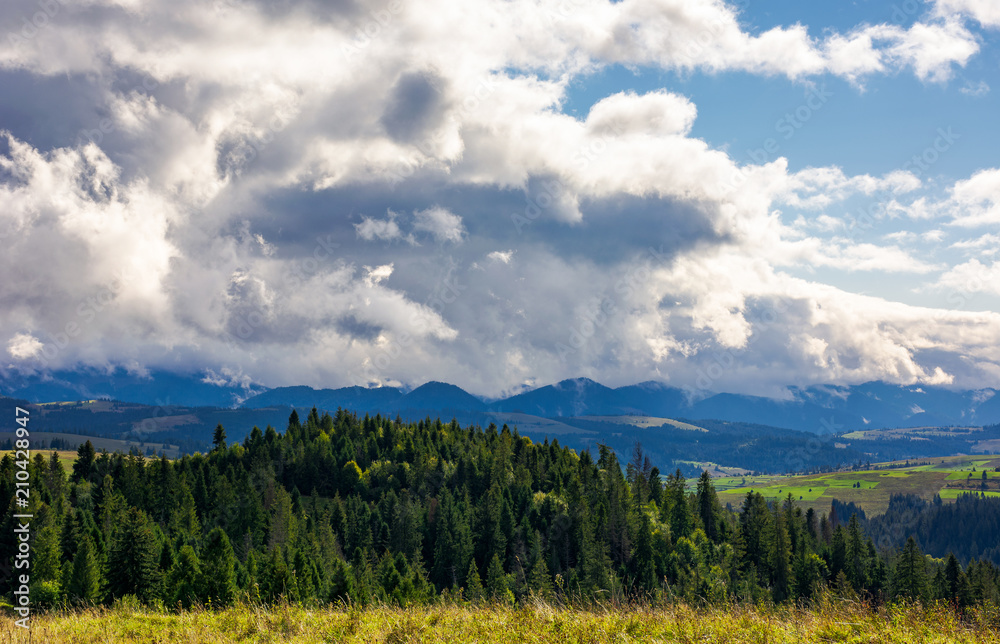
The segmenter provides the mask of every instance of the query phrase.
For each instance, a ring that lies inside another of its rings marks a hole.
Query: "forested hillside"
[[[976,557],[988,560],[1000,566],[1000,498],[971,495],[960,496],[953,504],[944,504],[940,497],[935,496],[931,502],[909,495],[897,495],[892,498],[887,511],[864,522],[866,528],[877,542],[901,544],[910,536],[914,537],[919,545],[930,554],[941,557],[953,552],[960,561],[966,562]]]
[[[60,600],[102,602],[133,594],[145,602],[227,604],[241,596],[268,601],[282,597],[305,602],[353,601],[422,602],[441,593],[512,602],[530,594],[643,598],[660,592],[689,599],[768,598],[779,601],[809,598],[826,585],[883,600],[896,597],[951,598],[963,604],[998,600],[998,569],[989,563],[930,560],[910,541],[898,553],[880,554],[856,518],[845,526],[795,507],[792,500],[771,508],[759,494],[749,493],[738,513],[726,512],[718,503],[710,477],[704,473],[691,493],[679,472],[664,478],[639,448],[624,469],[610,448],[578,454],[555,443],[534,443],[505,427],[482,429],[428,420],[409,424],[376,416],[360,418],[345,411],[321,416],[314,410],[304,422],[293,412],[284,433],[254,428],[241,444],[228,445],[221,425],[210,454],[149,461],[137,454],[98,454],[86,443],[70,473],[55,459],[36,454],[29,468],[32,493],[32,600],[44,603]],[[16,463],[7,455],[0,463],[0,487],[13,504]],[[1,529],[0,561],[11,562],[15,552],[10,511]],[[2,593],[12,592],[8,575]]]

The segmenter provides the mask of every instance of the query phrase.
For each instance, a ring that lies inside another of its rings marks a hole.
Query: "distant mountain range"
[[[818,433],[882,427],[909,427],[963,425],[984,425],[1000,423],[1000,398],[995,390],[953,391],[936,387],[899,386],[876,382],[853,386],[819,386],[802,389],[790,388],[786,399],[720,393],[700,400],[690,400],[684,390],[653,381],[612,389],[587,378],[567,380],[490,403],[484,402],[453,385],[430,382],[408,393],[392,388],[367,389],[359,388],[308,390],[301,388],[277,388],[247,399],[242,405],[251,408],[281,404],[293,406],[315,406],[326,409],[342,408],[387,413],[424,411],[431,412],[522,413],[546,418],[589,416],[636,415],[697,420],[708,419],[759,424]]]
[[[46,376],[18,377],[0,374],[0,394],[37,403],[105,398],[157,406],[170,405],[257,409],[278,407],[317,408],[332,411],[340,407],[361,413],[399,414],[411,418],[426,416],[479,420],[492,414],[525,414],[544,418],[631,415],[698,420],[708,419],[757,424],[817,433],[837,432],[884,427],[959,426],[1000,424],[1000,398],[995,390],[959,391],[927,386],[901,386],[876,381],[854,386],[790,387],[784,399],[722,393],[691,401],[684,390],[652,381],[612,389],[587,378],[570,379],[489,403],[452,384],[431,381],[408,392],[394,387],[322,389],[301,386],[268,388],[224,382],[221,378],[158,372],[134,375],[119,369],[109,372],[93,370],[57,372]]]
[[[121,368],[109,370],[86,368],[78,370],[64,370],[32,375],[0,372],[0,395],[27,400],[36,403],[104,399],[111,399],[154,406],[205,406],[228,408],[237,406],[246,398],[268,390],[264,386],[235,384],[213,374],[181,374],[165,371],[155,371],[147,373],[133,373]]]

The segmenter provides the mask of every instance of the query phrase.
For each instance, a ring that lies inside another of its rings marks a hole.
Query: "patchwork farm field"
[[[748,491],[752,490],[769,499],[785,499],[790,492],[798,505],[820,511],[827,511],[833,499],[855,503],[868,514],[880,514],[888,507],[890,497],[895,494],[912,494],[929,499],[938,494],[945,500],[953,500],[961,494],[973,492],[1000,497],[1000,456],[975,455],[943,457],[924,460],[874,464],[869,470],[786,476],[735,476],[718,478],[714,481],[722,504],[730,503],[735,509],[741,504]]]

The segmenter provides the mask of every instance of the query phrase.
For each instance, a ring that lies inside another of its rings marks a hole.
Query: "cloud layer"
[[[5,244],[0,325],[8,370],[33,370],[84,364],[211,370],[272,385],[416,384],[440,378],[488,396],[582,374],[611,384],[656,379],[720,389],[765,392],[790,384],[882,380],[975,386],[1000,386],[1000,315],[975,304],[998,289],[989,236],[1000,221],[1000,169],[985,168],[938,191],[912,166],[880,176],[852,176],[834,166],[791,171],[785,158],[746,164],[691,134],[699,112],[694,99],[669,90],[609,93],[578,118],[561,111],[570,84],[608,66],[648,66],[683,74],[743,73],[780,77],[803,86],[806,103],[824,78],[843,78],[861,92],[873,78],[904,73],[926,83],[946,83],[981,50],[979,31],[1000,25],[990,2],[943,0],[909,26],[869,24],[816,37],[799,24],[753,33],[743,26],[739,7],[714,0],[402,2],[94,0],[43,4],[12,0],[0,11],[0,80],[4,85],[0,114],[0,228]],[[817,271],[909,276],[948,299],[942,308],[921,307],[832,286]],[[946,234],[967,234],[951,243],[954,260],[927,257],[915,242],[940,243]],[[858,198],[879,206],[860,219],[843,214]],[[918,237],[905,222],[939,221],[938,232]],[[890,236],[871,232],[887,220],[900,223]]]

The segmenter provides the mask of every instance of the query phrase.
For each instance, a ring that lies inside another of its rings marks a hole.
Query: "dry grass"
[[[512,643],[589,643],[666,642],[718,644],[794,644],[836,642],[892,644],[914,643],[1000,643],[1000,611],[995,607],[980,608],[961,617],[946,605],[871,607],[853,602],[829,601],[810,608],[736,605],[702,608],[680,605],[661,607],[611,607],[584,609],[555,607],[539,602],[520,607],[475,607],[440,605],[406,608],[385,607],[309,609],[292,605],[269,607],[242,605],[219,611],[197,610],[178,613],[152,611],[133,606],[53,612],[35,617],[30,638],[8,618],[0,632],[0,643],[43,642],[48,644],[133,642],[173,644],[210,644],[234,642],[311,644],[325,642],[397,644],[422,642],[503,644]]]

